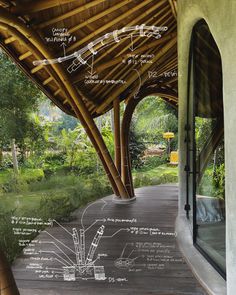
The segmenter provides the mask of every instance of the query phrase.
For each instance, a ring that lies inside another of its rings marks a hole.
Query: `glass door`
[[[195,25],[193,31],[190,58],[191,66],[191,70],[189,73],[189,91],[188,114],[189,127],[188,136],[188,174],[187,179],[189,204],[192,200],[192,212],[193,240],[195,245],[221,274],[225,277],[225,176],[224,153],[224,128],[223,105],[222,76],[222,69],[220,53],[211,33],[205,21],[201,21]]]

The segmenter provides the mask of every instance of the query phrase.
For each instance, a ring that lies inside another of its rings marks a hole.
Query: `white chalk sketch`
[[[81,49],[76,51],[69,55],[65,55],[65,49],[63,56],[51,59],[36,60],[32,62],[35,66],[40,65],[48,65],[57,63],[61,63],[66,61],[73,60],[67,68],[67,72],[71,73],[79,69],[82,65],[86,65],[91,68],[93,68],[94,57],[102,50],[114,43],[119,43],[123,39],[130,39],[130,50],[132,53],[135,49],[133,40],[136,36],[149,38],[152,37],[156,39],[161,38],[163,32],[167,31],[169,27],[163,26],[164,27],[151,26],[147,26],[144,24],[140,25],[127,27],[107,33],[104,35],[91,42]]]
[[[12,217],[13,230],[14,234],[20,237],[18,244],[24,247],[23,252],[27,259],[26,270],[33,272],[40,279],[45,280],[55,280],[60,279],[67,282],[92,280],[95,281],[105,281],[109,283],[127,282],[129,274],[146,271],[161,270],[165,268],[166,263],[180,263],[172,255],[175,245],[162,243],[163,237],[172,238],[176,238],[176,232],[163,231],[158,227],[140,226],[137,218],[126,218],[106,216],[106,206],[110,205],[111,200],[102,199],[89,204],[81,213],[78,224],[68,225],[63,225],[53,219],[44,221],[40,218],[28,217]],[[121,241],[121,251],[114,255],[109,252],[108,244],[119,241]],[[35,240],[31,241],[27,236],[34,231],[39,234]],[[98,217],[91,220],[89,210]],[[40,231],[40,226],[47,227],[44,230]],[[115,271],[111,271],[111,262]],[[118,236],[123,234],[123,238],[120,240],[120,236]],[[100,214],[103,218],[99,218]]]
[[[129,269],[135,266],[135,260],[139,258],[139,256],[133,258],[131,257],[135,250],[136,249],[131,249],[133,250],[129,251],[129,254],[125,254],[126,250],[127,250],[127,246],[128,246],[131,244],[127,243],[126,243],[119,258],[115,260],[114,264],[116,268],[121,269]],[[132,243],[131,245],[132,246]],[[127,255],[129,256],[126,256]]]

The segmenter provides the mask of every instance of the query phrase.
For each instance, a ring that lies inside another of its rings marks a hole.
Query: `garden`
[[[111,188],[101,164],[93,147],[79,121],[72,117],[65,114],[52,104],[33,83],[26,78],[4,54],[0,52],[0,62],[2,69],[0,76],[0,200],[0,233],[1,237],[0,246],[4,251],[11,262],[19,255],[22,250],[18,243],[18,238],[13,234],[11,218],[15,216],[38,217],[44,220],[53,219],[60,221],[70,221],[72,212],[78,208],[92,201],[112,193]],[[171,166],[166,151],[167,143],[163,136],[164,131],[174,131],[175,137],[171,142],[171,150],[177,150],[177,111],[157,97],[148,97],[139,104],[133,118],[130,136],[130,149],[134,182],[135,187],[178,182],[177,166]],[[112,111],[96,119],[96,123],[113,158],[114,157],[113,120]],[[158,153],[147,154],[148,150],[154,151],[158,150]],[[28,238],[33,239],[33,234]]]

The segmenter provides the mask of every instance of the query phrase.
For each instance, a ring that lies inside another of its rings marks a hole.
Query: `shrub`
[[[165,155],[161,156],[162,157],[158,156],[154,156],[145,158],[144,163],[142,170],[146,169],[150,170],[149,169],[155,168],[166,163],[167,163],[167,156]]]
[[[12,262],[22,250],[18,243],[18,238],[13,232],[13,226],[11,222],[11,216],[13,216],[15,210],[11,210],[13,211],[4,212],[0,212],[0,235],[1,237],[0,242],[0,246],[1,250],[3,250],[9,262]]]

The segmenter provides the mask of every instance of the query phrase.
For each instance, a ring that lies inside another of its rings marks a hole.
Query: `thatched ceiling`
[[[177,75],[176,16],[176,0],[13,0],[0,0],[0,38],[1,46],[29,76],[33,79],[49,98],[63,110],[68,113],[76,116],[75,108],[82,100],[92,116],[96,117],[110,109],[115,98],[128,101],[131,97],[145,93],[159,93],[165,99],[175,104],[177,103]],[[48,65],[37,62],[46,58]],[[155,27],[168,27],[160,31]]]

